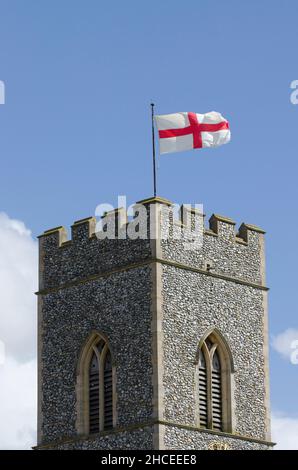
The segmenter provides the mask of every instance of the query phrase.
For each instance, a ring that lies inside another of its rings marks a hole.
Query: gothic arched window
[[[114,411],[115,407],[114,400],[114,376],[111,353],[107,341],[99,334],[95,332],[89,339],[83,350],[79,366],[78,383],[78,411],[77,428],[80,433],[89,434],[93,434],[105,430],[113,428],[114,422]]]
[[[231,420],[231,373],[233,369],[231,354],[226,343],[220,334],[214,330],[205,339],[201,341],[198,352],[197,383],[198,391],[197,395],[198,401],[198,418],[200,427],[217,431],[225,431],[230,432],[232,427]]]

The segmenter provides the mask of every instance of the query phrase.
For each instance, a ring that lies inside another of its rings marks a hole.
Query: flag
[[[160,154],[190,150],[199,148],[212,147],[216,147],[229,142],[231,136],[228,121],[218,112],[213,111],[203,114],[199,114],[191,112],[183,112],[165,115],[156,115],[155,118],[159,136],[159,144]]]

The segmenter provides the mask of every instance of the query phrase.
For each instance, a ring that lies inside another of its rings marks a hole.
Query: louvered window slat
[[[112,395],[112,368],[110,352],[108,352],[105,359],[104,372],[104,429],[108,429],[112,428],[113,424]]]
[[[99,370],[97,357],[94,351],[92,357],[90,364],[89,373],[89,423],[90,433],[95,433],[99,432]]]
[[[203,351],[200,351],[199,360],[199,408],[200,426],[206,428],[207,426],[208,419],[207,414],[207,378],[206,363],[205,358],[202,352]]]
[[[222,408],[221,385],[221,368],[220,359],[217,351],[215,351],[213,356],[212,365],[211,390],[212,400],[212,418],[213,428],[218,430],[222,430]]]
[[[97,345],[97,355],[94,350],[90,363],[89,370],[89,430],[90,434],[98,433],[102,429],[109,429],[113,427],[113,390],[112,367],[111,355],[109,350],[105,353],[105,357],[101,358],[105,344],[102,339]],[[100,371],[99,363],[103,363],[103,370]],[[100,423],[101,415],[103,418],[103,424]],[[102,381],[100,383],[100,377],[102,377]],[[101,401],[101,396],[102,398],[102,404]]]
[[[218,350],[218,347],[211,334],[204,342],[199,352],[198,377],[198,390],[199,412],[199,418],[200,426],[204,428],[210,428],[219,431],[223,431],[223,420],[222,397],[222,367]]]

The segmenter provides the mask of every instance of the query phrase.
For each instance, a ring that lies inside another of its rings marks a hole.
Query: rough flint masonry
[[[126,196],[118,196],[118,207],[114,208],[111,204],[105,203],[100,204],[96,207],[95,214],[98,218],[95,231],[97,239],[129,239],[133,240],[138,239],[147,239],[154,240],[158,238],[166,240],[170,237],[177,240],[182,240],[185,249],[201,248],[203,240],[203,225],[204,217],[202,204],[184,204],[181,206],[161,198],[156,198],[163,203],[160,208],[158,213],[156,213],[156,206],[151,198],[127,207]],[[163,229],[160,233],[157,229],[157,219],[163,219]],[[177,229],[177,224],[184,227],[184,230]],[[148,214],[151,222],[147,227]],[[176,226],[176,230],[173,230],[173,220]]]

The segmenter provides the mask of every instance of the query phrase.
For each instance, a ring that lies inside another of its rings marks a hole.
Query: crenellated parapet
[[[126,238],[116,238],[112,239],[100,237],[100,233],[96,232],[96,219],[92,217],[74,222],[71,228],[71,239],[67,239],[67,233],[65,227],[58,227],[47,231],[39,236],[40,270],[40,282],[39,289],[41,290],[54,288],[95,276],[147,260],[151,257],[150,240],[140,239],[131,240]],[[109,213],[106,217],[112,217]]]
[[[40,290],[52,288],[115,270],[157,259],[188,266],[195,269],[205,270],[211,275],[222,275],[265,286],[264,263],[264,231],[256,226],[243,223],[237,232],[236,224],[232,219],[215,214],[210,217],[208,228],[204,222],[205,217],[201,210],[184,205],[179,208],[166,199],[152,198],[137,202],[128,218],[125,208],[119,208],[105,214],[99,219],[91,217],[75,221],[71,228],[71,238],[67,239],[67,230],[61,226],[46,231],[39,236],[40,248]]]
[[[172,211],[169,206],[163,213],[163,220],[169,219],[173,221],[173,230],[168,230],[170,236],[161,238],[161,258],[199,269],[206,270],[211,274],[216,274],[236,278],[248,282],[265,286],[264,239],[265,232],[257,226],[242,223],[237,231],[235,222],[230,218],[215,214],[210,217],[208,228],[204,223],[205,216],[199,211],[189,208],[184,208],[192,223],[185,226],[181,214],[183,207],[180,212],[180,216],[177,221],[166,213]]]

